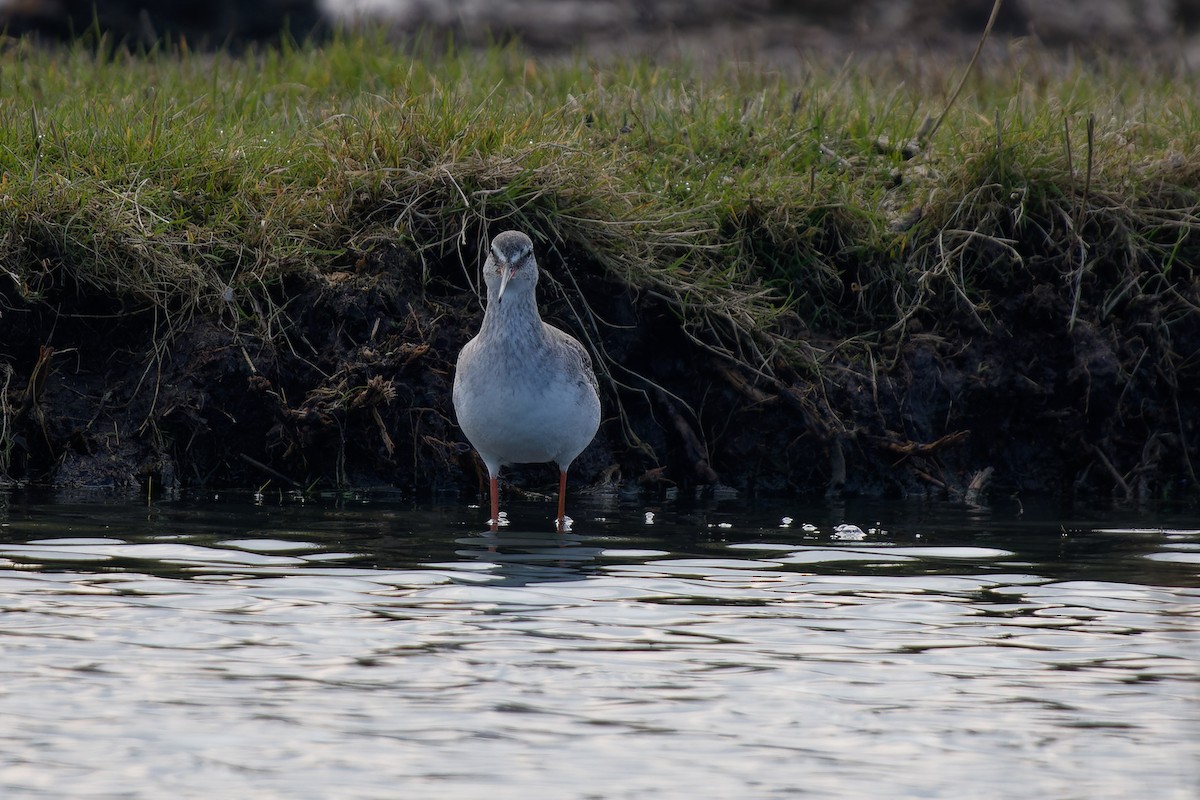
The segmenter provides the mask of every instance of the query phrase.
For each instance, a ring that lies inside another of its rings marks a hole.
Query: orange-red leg
[[[565,519],[565,497],[567,478],[567,474],[565,470],[560,470],[558,509],[557,522],[557,532],[563,532]]]
[[[490,477],[490,528],[493,532],[498,530],[499,516],[498,489],[498,479],[495,475]]]

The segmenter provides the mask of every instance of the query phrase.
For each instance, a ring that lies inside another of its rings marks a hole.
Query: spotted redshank
[[[598,385],[588,352],[574,337],[542,321],[534,295],[539,273],[530,238],[520,231],[508,231],[494,237],[483,270],[488,302],[479,333],[464,346],[458,357],[453,389],[453,401],[459,425],[489,471],[491,526],[494,531],[499,523],[498,475],[503,464],[555,462],[560,470],[557,527],[561,532],[565,524],[565,493],[568,467],[593,439],[601,420]]]

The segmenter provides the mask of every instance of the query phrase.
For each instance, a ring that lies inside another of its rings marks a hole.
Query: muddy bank
[[[812,363],[800,368],[778,362],[770,379],[697,343],[662,299],[624,287],[579,251],[541,258],[552,279],[570,270],[581,294],[543,289],[543,313],[590,343],[602,368],[605,417],[598,437],[573,468],[575,486],[618,486],[651,492],[718,484],[758,494],[912,496],[979,499],[1021,493],[1149,499],[1196,493],[1195,454],[1200,452],[1199,313],[1176,317],[1181,307],[1141,293],[1114,302],[1100,282],[1085,284],[1079,300],[1052,265],[1031,268],[986,314],[960,304],[930,305],[867,347],[794,318],[791,333],[812,346]],[[9,285],[0,330],[5,361],[3,471],[10,482],[160,491],[191,487],[315,488],[393,486],[418,494],[477,488],[482,470],[455,424],[449,400],[454,358],[482,316],[480,305],[457,258],[424,266],[401,248],[345,253],[338,271],[291,280],[254,304],[255,315],[228,313],[173,319],[62,283],[45,287],[41,301],[23,303]],[[552,466],[509,469],[512,486],[538,489],[553,483]],[[1200,298],[1194,271],[1168,291],[1194,305]],[[586,300],[598,325],[585,329],[570,310]],[[1172,376],[1161,371],[1168,361],[1181,368]],[[856,299],[846,291],[847,314]]]
[[[1186,154],[1128,149],[1140,161],[1107,195],[1080,162],[1054,177],[1007,162],[1001,136],[988,136],[968,168],[921,153],[887,161],[851,161],[814,135],[815,160],[788,174],[803,177],[761,207],[754,191],[681,228],[687,234],[631,260],[661,272],[699,252],[738,255],[749,278],[732,291],[766,298],[748,323],[728,324],[685,308],[690,286],[658,293],[653,273],[634,284],[606,269],[589,246],[633,227],[604,201],[558,217],[601,224],[556,226],[560,198],[590,196],[594,163],[582,159],[570,179],[554,183],[515,169],[524,147],[439,167],[459,145],[436,129],[428,152],[385,155],[398,125],[366,108],[364,131],[321,151],[308,190],[353,173],[352,187],[305,225],[285,203],[295,182],[260,188],[263,173],[279,175],[282,157],[238,173],[241,145],[211,163],[250,195],[248,219],[229,222],[229,243],[205,252],[218,291],[248,261],[287,265],[257,282],[241,277],[225,305],[201,313],[183,289],[121,280],[121,270],[171,253],[180,279],[193,278],[193,242],[209,239],[212,207],[238,194],[212,195],[205,179],[144,208],[121,159],[93,194],[66,192],[57,205],[31,191],[5,234],[15,263],[0,265],[0,478],[10,483],[108,487],[142,492],[227,487],[292,489],[393,486],[415,493],[479,488],[482,468],[457,428],[449,402],[455,356],[483,314],[473,287],[484,223],[545,200],[538,214],[543,313],[590,345],[601,375],[605,418],[596,441],[573,466],[574,484],[655,492],[721,485],[759,494],[910,496],[983,499],[1021,492],[1131,500],[1196,496],[1200,441],[1200,247],[1194,239],[1197,175]],[[634,130],[648,151],[676,146],[690,131],[660,141],[624,108],[583,122],[607,130],[580,138],[579,152],[602,151]],[[893,189],[914,182],[917,193],[844,201],[840,176],[817,188],[816,177],[845,167]],[[461,192],[450,167],[465,169],[478,185],[479,211],[455,211]],[[253,209],[275,210],[283,248],[254,250],[265,217]],[[550,486],[554,469],[535,465],[506,473],[515,486]],[[68,158],[57,169],[91,187],[86,158],[51,140]],[[143,227],[151,211],[188,246],[170,250]],[[759,134],[744,119],[716,154],[748,148]],[[89,257],[112,262],[117,279],[81,285]],[[32,136],[31,150],[10,169],[25,177],[44,154],[41,136]],[[79,241],[75,221],[100,198],[123,211],[87,219]],[[399,191],[385,176],[412,173],[417,187]],[[361,252],[348,242],[389,241],[396,243]],[[796,139],[782,139],[771,157],[795,151]],[[871,157],[892,154],[872,132]],[[308,250],[291,245],[327,225]],[[96,147],[83,124],[82,154]],[[774,314],[784,297],[796,302],[789,313]],[[227,153],[222,141],[195,154]],[[863,236],[866,228],[890,229],[889,236]],[[528,183],[493,202],[516,179]],[[805,94],[790,97],[793,117]],[[790,4],[761,4],[782,14]]]

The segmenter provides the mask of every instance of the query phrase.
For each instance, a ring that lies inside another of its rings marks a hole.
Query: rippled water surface
[[[7,499],[0,521],[0,798],[629,798],[698,797],[1195,798],[1200,796],[1200,523],[1162,513],[1100,516],[1087,521],[1042,515],[893,506],[818,508],[575,504],[574,532],[552,534],[546,504],[513,505],[511,525],[496,534],[482,532],[478,507],[417,508],[382,497],[255,500],[236,496],[158,504]]]

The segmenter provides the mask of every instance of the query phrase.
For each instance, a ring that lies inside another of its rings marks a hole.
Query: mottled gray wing
[[[591,356],[583,345],[571,335],[553,326],[543,323],[556,347],[561,349],[564,359],[572,360],[577,359],[582,366],[582,370],[587,380],[594,392],[599,393],[599,384],[594,372]]]

